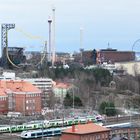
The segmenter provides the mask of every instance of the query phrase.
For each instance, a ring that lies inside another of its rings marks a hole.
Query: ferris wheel
[[[138,39],[133,43],[132,48],[132,52],[135,52],[135,57],[137,61],[140,61],[140,39]]]
[[[132,47],[132,51],[136,50],[134,49],[139,50],[140,53],[140,39],[138,39],[133,43]]]

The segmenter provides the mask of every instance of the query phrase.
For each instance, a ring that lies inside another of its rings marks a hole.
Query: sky
[[[44,45],[44,41],[48,39],[49,34],[48,17],[52,15],[52,8],[54,5],[56,9],[55,14],[55,46],[57,52],[78,52],[81,47],[85,50],[102,49],[108,48],[108,41],[109,43],[109,47],[120,50],[129,50],[127,51],[135,50],[140,51],[140,41],[136,43],[136,40],[140,39],[140,0],[0,0],[0,23],[14,23],[17,28],[9,30],[8,35],[8,45],[13,47],[15,46],[20,47],[24,47],[26,51],[29,50],[29,51],[34,50],[41,51]],[[80,31],[82,28],[82,47],[80,44]],[[134,43],[136,44],[133,46]]]

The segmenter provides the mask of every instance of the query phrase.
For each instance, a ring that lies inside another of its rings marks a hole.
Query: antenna
[[[110,49],[110,43],[108,41],[108,45],[107,43],[108,46],[108,49]]]
[[[80,31],[80,47],[82,50],[83,46],[83,28],[81,26]]]
[[[81,58],[81,63],[83,60],[82,56],[83,58],[82,54],[84,49],[83,46],[83,27],[80,27],[80,48]]]

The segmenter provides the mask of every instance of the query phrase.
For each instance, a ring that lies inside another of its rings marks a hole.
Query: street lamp
[[[73,89],[77,89],[76,92],[77,90],[79,94],[79,88],[74,85],[73,84],[72,93],[72,104],[73,112],[73,116],[75,116],[75,90]]]
[[[75,115],[74,108],[74,104],[75,106],[74,101],[74,88],[73,90],[73,116]]]
[[[61,90],[62,96],[61,94],[62,102],[62,115],[63,121],[62,125],[64,126],[64,111],[65,113],[64,108],[64,99],[63,88],[61,88]]]

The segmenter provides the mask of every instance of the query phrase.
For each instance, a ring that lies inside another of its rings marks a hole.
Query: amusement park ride
[[[1,64],[4,68],[9,62],[13,67],[17,68],[21,68],[23,67],[19,66],[20,63],[24,63],[25,59],[24,61],[25,57],[23,55],[23,48],[15,47],[8,47],[8,32],[10,29],[14,29],[19,32],[21,33],[28,38],[38,40],[42,42],[44,43],[42,44],[46,43],[45,44],[41,54],[44,54],[41,57],[40,61],[36,63],[38,64],[34,65],[37,66],[41,64],[47,56],[47,41],[41,37],[37,36],[33,36],[28,33],[27,33],[22,30],[18,28],[15,28],[15,24],[2,24],[1,27]]]

